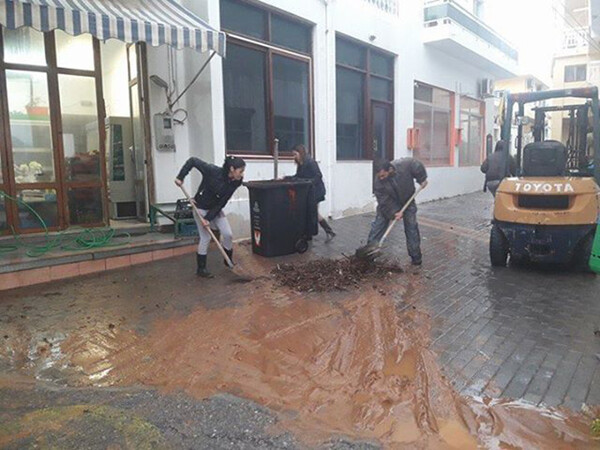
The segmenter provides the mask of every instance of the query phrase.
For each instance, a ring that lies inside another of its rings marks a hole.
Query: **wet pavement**
[[[259,278],[250,284],[235,283],[215,254],[209,263],[219,277],[209,281],[195,279],[190,255],[119,271],[0,293],[0,447],[175,448],[467,448],[486,447],[597,448],[588,431],[600,397],[600,339],[599,280],[590,275],[536,267],[490,268],[487,251],[491,197],[475,194],[420,206],[424,264],[420,270],[409,269],[390,282],[368,282],[359,290],[304,295],[275,286],[268,274],[274,264],[350,254],[364,241],[372,215],[333,222],[339,237],[327,244],[318,236],[308,254],[267,261],[250,255],[247,245],[238,251],[243,266]],[[401,226],[390,237],[387,255],[403,264],[408,263]]]
[[[427,311],[432,317],[431,347],[439,356],[441,367],[458,390],[465,394],[524,399],[533,404],[553,406],[562,405],[578,410],[585,405],[600,405],[600,277],[559,268],[536,266],[493,268],[489,264],[488,241],[493,200],[489,194],[478,193],[421,205],[419,213],[425,263],[418,277],[410,279],[408,286],[411,295],[403,300]],[[404,262],[408,261],[402,232],[398,230],[391,236],[390,253]],[[336,228],[348,237],[354,229],[365,229],[367,216],[339,221]],[[344,239],[338,241],[334,252],[347,252],[354,248]]]

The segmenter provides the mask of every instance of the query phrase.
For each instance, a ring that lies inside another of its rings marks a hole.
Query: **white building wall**
[[[359,0],[305,0],[301,2],[286,0],[266,0],[261,3],[299,17],[314,24],[313,34],[314,112],[315,154],[324,175],[328,197],[321,207],[321,213],[335,218],[373,210],[376,203],[371,192],[371,161],[336,161],[336,146],[335,37],[337,33],[356,39],[397,55],[395,66],[395,157],[411,156],[406,147],[406,130],[413,126],[413,88],[416,80],[455,92],[458,106],[460,94],[476,96],[480,78],[495,78],[482,70],[422,44],[423,20],[423,1],[402,2],[400,17],[386,14]],[[177,106],[188,110],[189,118],[185,125],[176,127],[176,153],[159,153],[153,149],[157,199],[159,203],[173,202],[181,196],[172,180],[188,157],[196,156],[219,165],[225,156],[225,135],[222,66],[220,59],[216,57]],[[149,48],[149,74],[157,74],[182,91],[207,57],[191,51],[170,51],[165,48]],[[482,187],[483,179],[478,167],[459,168],[457,147],[454,167],[429,168],[430,186],[422,195],[421,201],[458,195],[478,190]],[[247,188],[241,188],[226,208],[237,237],[249,236],[249,212]],[[183,4],[218,29],[220,23],[218,0],[181,0]],[[269,179],[273,177],[273,160],[248,160],[246,180]],[[164,111],[165,103],[163,90],[151,85],[151,113]],[[493,130],[493,109],[489,101],[486,110],[486,134]],[[280,162],[279,176],[294,174],[293,162]],[[187,183],[190,190],[199,183],[199,175],[193,175]],[[173,64],[169,69],[169,51]],[[455,127],[459,126],[457,113]]]

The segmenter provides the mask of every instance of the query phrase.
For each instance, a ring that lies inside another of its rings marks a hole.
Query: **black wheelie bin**
[[[261,256],[270,257],[288,255],[296,252],[303,253],[308,249],[308,240],[318,232],[318,219],[313,186],[311,180],[274,180],[272,181],[258,181],[244,183],[249,190],[252,244],[253,252]]]

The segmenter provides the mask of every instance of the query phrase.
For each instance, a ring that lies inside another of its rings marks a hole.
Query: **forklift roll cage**
[[[516,104],[518,108],[518,116],[522,117],[525,113],[525,104],[559,98],[578,98],[590,100],[584,104],[553,107],[542,107],[536,108],[536,126],[534,130],[534,139],[537,143],[543,139],[543,129],[539,129],[539,114],[552,111],[571,111],[572,118],[575,110],[591,109],[593,121],[593,158],[594,176],[596,183],[600,184],[600,167],[596,162],[600,149],[600,107],[597,87],[566,89],[512,94],[508,93],[506,97],[506,111],[501,131],[501,139],[510,143],[513,111]],[[523,124],[519,121],[517,135],[517,166],[520,170],[522,158]],[[509,160],[508,155],[510,151],[509,145],[505,147],[507,165]]]

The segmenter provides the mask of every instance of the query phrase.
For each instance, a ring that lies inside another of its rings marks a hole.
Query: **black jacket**
[[[417,160],[412,158],[406,158],[393,161],[394,171],[385,180],[380,180],[376,176],[374,184],[374,191],[378,203],[377,212],[382,215],[386,220],[392,220],[397,212],[401,210],[406,203],[415,192],[415,180],[420,184],[424,182],[427,178],[427,173],[423,164]]]
[[[292,177],[288,177],[290,178],[311,180],[313,184],[315,200],[317,203],[325,200],[326,191],[325,186],[323,181],[323,177],[317,162],[313,158],[307,157],[302,165],[297,165],[297,173]]]
[[[506,173],[506,155],[504,151],[495,151],[482,164],[480,169],[486,176],[486,183],[490,181],[499,181],[503,179],[508,175],[514,176],[516,172],[516,161],[513,156],[509,156],[509,166],[508,168],[509,174]]]
[[[201,172],[202,176],[202,181],[194,198],[197,206],[201,209],[208,211],[204,218],[208,221],[213,220],[221,211],[225,206],[236,190],[242,184],[242,180],[231,180],[223,168],[205,162],[195,157],[191,157],[184,165],[177,176],[177,178],[183,181],[192,168],[195,168]]]

